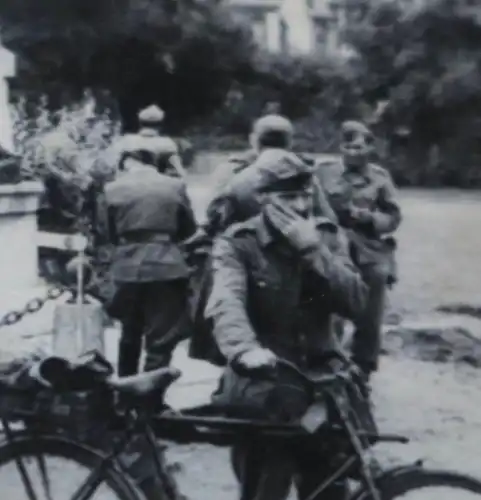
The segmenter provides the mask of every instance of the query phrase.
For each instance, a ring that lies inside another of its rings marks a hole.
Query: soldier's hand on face
[[[294,212],[287,207],[276,201],[266,206],[266,212],[269,220],[274,226],[288,241],[296,250],[303,251],[315,248],[320,244],[320,237],[313,218],[304,218]]]
[[[237,363],[245,369],[248,370],[253,370],[257,369],[270,367],[274,367],[276,363],[276,356],[271,350],[264,348],[259,347],[250,350],[244,353],[238,358]]]
[[[351,207],[350,211],[350,215],[352,219],[353,219],[357,222],[364,223],[370,222],[372,219],[370,210],[364,208],[352,207]]]

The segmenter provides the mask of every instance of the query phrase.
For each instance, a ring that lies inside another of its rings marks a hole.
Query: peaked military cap
[[[156,124],[161,123],[164,119],[165,115],[164,111],[155,105],[152,105],[140,111],[138,115],[139,122],[146,124]]]
[[[294,153],[284,151],[281,155],[276,152],[266,152],[266,159],[259,158],[259,183],[258,188],[260,192],[287,191],[295,191],[305,189],[311,185],[314,173],[312,167],[306,163],[304,160]]]
[[[254,134],[260,136],[266,133],[273,132],[280,132],[291,135],[294,133],[294,128],[292,124],[288,119],[281,115],[275,114],[270,114],[260,118],[255,122],[253,126],[253,130]]]
[[[353,120],[346,120],[341,125],[341,130],[342,134],[355,132],[360,133],[367,136],[373,136],[371,129],[363,123],[359,121]]]

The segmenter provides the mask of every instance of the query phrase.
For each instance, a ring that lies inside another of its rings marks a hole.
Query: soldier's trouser
[[[355,362],[368,372],[377,370],[379,362],[379,358],[381,350],[382,332],[382,328],[386,298],[388,276],[384,265],[376,264],[361,265],[361,272],[368,286],[368,296],[365,310],[361,317],[356,321],[352,347],[352,355]]]
[[[122,303],[123,313],[121,318],[122,330],[119,351],[118,365],[119,375],[126,376],[138,372],[142,343],[145,338],[146,357],[145,362],[145,370],[150,371],[170,364],[173,351],[179,342],[187,337],[189,333],[189,326],[187,306],[187,280],[182,280],[142,283],[121,283],[118,288],[118,301]]]
[[[310,457],[300,452],[297,457],[291,456],[285,451],[273,445],[269,446],[264,443],[247,442],[235,445],[232,450],[232,464],[235,475],[240,484],[240,500],[282,500],[287,499],[292,482],[296,485],[299,500],[306,500],[327,477],[329,473],[327,465],[318,464]],[[344,481],[331,486],[315,497],[315,500],[347,500],[347,485]]]

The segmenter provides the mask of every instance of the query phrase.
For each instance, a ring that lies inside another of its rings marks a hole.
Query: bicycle
[[[152,500],[156,498],[175,500],[180,496],[166,471],[162,450],[156,442],[160,439],[182,444],[193,443],[206,443],[217,446],[230,446],[238,440],[251,439],[280,442],[288,446],[292,443],[312,449],[313,445],[328,442],[332,437],[345,452],[329,478],[321,480],[319,485],[307,500],[322,499],[322,493],[326,487],[341,478],[350,478],[358,483],[348,500],[395,500],[406,494],[422,492],[429,488],[447,487],[451,489],[450,498],[459,499],[461,493],[469,492],[481,496],[481,481],[469,476],[455,472],[426,469],[420,462],[385,470],[372,471],[366,456],[367,445],[383,442],[409,443],[409,439],[404,436],[362,432],[354,427],[346,420],[330,424],[329,419],[314,432],[308,427],[290,423],[274,423],[267,421],[227,417],[211,404],[179,412],[167,407],[159,414],[152,412],[152,401],[164,396],[166,389],[181,375],[177,370],[167,368],[130,377],[106,380],[103,388],[130,400],[126,412],[115,411],[108,420],[108,433],[116,436],[109,451],[101,450],[56,432],[48,433],[30,428],[14,431],[9,420],[3,417],[5,440],[0,446],[0,471],[12,462],[19,474],[27,500],[85,500],[104,497],[98,493],[102,486],[110,489],[117,500]],[[144,436],[151,452],[151,459],[161,486],[154,496],[148,496],[127,473],[118,457],[136,436]],[[55,496],[47,475],[45,455],[83,466],[87,472],[87,478],[71,495]],[[318,402],[325,401],[333,387],[352,383],[354,373],[347,367],[315,377],[309,377],[293,365],[285,364],[297,372]],[[36,464],[40,472],[43,496],[36,495],[25,463],[28,459]],[[427,498],[438,499],[438,493],[434,492]],[[18,494],[7,498],[23,500]]]

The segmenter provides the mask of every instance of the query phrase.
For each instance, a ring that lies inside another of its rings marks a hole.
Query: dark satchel
[[[227,366],[221,378],[219,386],[212,398],[212,403],[220,409],[226,415],[239,418],[258,419],[280,422],[293,422],[302,417],[313,402],[313,393],[306,385],[305,381],[298,371],[292,369],[288,363],[279,362],[275,369],[255,372],[244,373],[239,369],[231,365]]]
[[[196,359],[208,362],[217,366],[226,366],[226,359],[221,352],[213,335],[213,322],[204,316],[205,309],[212,287],[211,258],[208,254],[201,267],[197,269],[195,279],[191,281],[191,300],[190,304],[191,316],[194,326],[189,347],[189,355],[192,359]]]
[[[40,384],[50,388],[57,392],[67,392],[86,391],[99,389],[114,372],[114,368],[111,364],[103,355],[96,351],[89,351],[71,361],[63,358],[53,356],[47,357],[33,366],[30,372],[33,378],[36,378]]]

